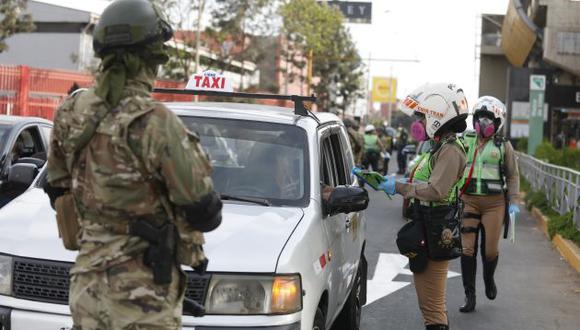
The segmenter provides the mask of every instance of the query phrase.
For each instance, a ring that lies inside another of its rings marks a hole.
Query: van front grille
[[[61,304],[68,304],[69,278],[69,272],[73,264],[71,263],[50,261],[35,259],[14,257],[13,274],[13,296],[17,298],[32,300],[42,302]],[[187,272],[187,281],[186,296],[191,299],[203,305],[211,274],[200,275],[192,272]]]

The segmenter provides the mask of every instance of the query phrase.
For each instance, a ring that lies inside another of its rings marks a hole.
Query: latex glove
[[[396,179],[394,175],[389,175],[391,176],[384,176],[385,180],[379,185],[379,189],[383,190],[386,194],[390,195],[394,195],[396,192],[396,188],[395,190],[396,184]]]
[[[514,204],[511,204],[510,202],[509,208],[509,212],[510,214],[514,214],[516,215],[520,213],[520,209],[518,205]]]

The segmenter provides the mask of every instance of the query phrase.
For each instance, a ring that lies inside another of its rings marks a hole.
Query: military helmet
[[[173,34],[172,28],[160,12],[159,9],[148,0],[118,0],[111,3],[103,12],[93,32],[93,47],[96,54],[101,55],[108,50],[116,48],[121,48],[141,45],[158,40],[167,41],[172,38]]]

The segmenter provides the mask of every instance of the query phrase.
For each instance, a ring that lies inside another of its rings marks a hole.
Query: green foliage
[[[283,24],[281,32],[287,41],[287,48],[284,55],[288,61],[298,68],[306,68],[308,58],[313,59],[313,66],[312,75],[320,79],[310,82],[318,98],[319,110],[326,111],[333,109],[344,109],[353,103],[360,95],[363,75],[362,62],[349,31],[344,24],[344,18],[341,12],[336,9],[314,0],[294,0],[285,3],[279,10]]]
[[[196,38],[194,32],[201,27],[200,23],[203,19],[203,15],[209,0],[150,0],[163,10],[165,15],[175,31],[189,31],[179,36],[184,45],[187,49],[170,47],[170,58],[167,64],[163,66],[162,74],[163,78],[174,80],[185,81],[189,78],[195,69],[193,67],[196,57]]]
[[[570,168],[576,170],[580,170],[580,150],[576,149],[562,148],[564,149],[557,149],[549,142],[545,141],[537,147],[534,156],[539,159],[543,160],[551,164]]]
[[[263,37],[272,34],[274,22],[272,18],[274,13],[275,3],[269,0],[230,0],[228,1],[218,1],[216,6],[212,12],[212,26],[206,30],[207,34],[220,45],[222,45],[222,51],[219,55],[219,60],[214,64],[218,70],[223,71],[227,70],[232,72],[231,61],[238,61],[244,65],[245,61],[249,61],[257,64],[263,60],[267,53],[271,52],[272,48],[266,48],[261,42]],[[243,90],[249,86],[244,80],[246,73],[244,69],[240,70],[241,77],[239,89]]]
[[[564,238],[568,239],[572,241],[577,245],[580,246],[580,232],[575,225],[573,221],[573,212],[570,212],[561,216],[556,216],[550,217],[550,220],[547,225],[549,234],[552,239],[555,234],[560,234]]]
[[[26,8],[27,0],[0,0],[0,53],[1,53],[7,50],[6,39],[15,34],[19,33],[32,31],[34,28],[30,14],[23,14],[24,9]]]
[[[531,186],[529,182],[521,175],[520,176],[520,189],[523,193],[524,191],[527,195],[527,193],[531,192]]]
[[[560,215],[552,209],[547,200],[544,191],[539,191],[533,192],[529,183],[522,177],[520,177],[521,189],[526,192],[525,202],[528,210],[534,207],[538,208],[549,220],[547,225],[550,238],[553,238],[554,234],[559,234],[563,237],[572,241],[577,245],[580,246],[580,233],[573,221],[573,211],[563,215]]]
[[[515,143],[516,149],[516,150],[522,152],[527,153],[528,145],[528,138],[524,137],[516,139],[516,145]]]

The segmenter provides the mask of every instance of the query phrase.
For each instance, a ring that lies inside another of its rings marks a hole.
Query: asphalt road
[[[464,296],[460,276],[449,278],[447,285],[447,306],[451,329],[500,329],[563,329],[580,330],[580,277],[560,256],[537,226],[535,220],[524,210],[517,223],[515,246],[507,240],[500,241],[500,258],[496,278],[498,293],[496,300],[490,301],[485,297],[480,260],[478,255],[477,301],[476,312],[468,314],[459,313],[458,308],[463,302]],[[369,264],[368,278],[373,280],[380,253],[399,254],[395,242],[396,231],[404,224],[401,214],[402,198],[396,195],[391,202],[382,192],[372,192],[370,205],[367,211],[367,247],[366,254]],[[410,284],[364,307],[361,329],[365,330],[402,329],[424,329],[421,315],[419,310],[414,286]],[[393,279],[399,282],[412,282],[412,276],[403,271]],[[450,270],[460,274],[460,265],[458,259],[451,262]]]

